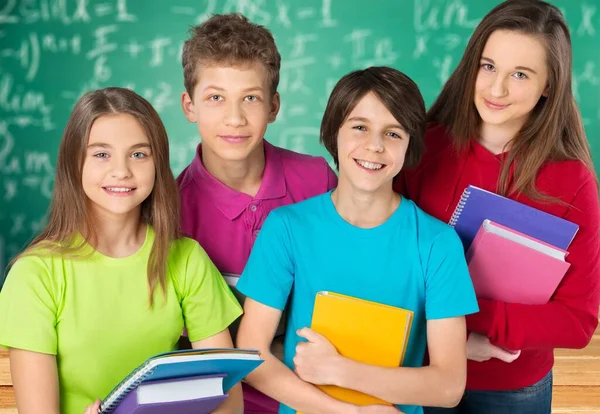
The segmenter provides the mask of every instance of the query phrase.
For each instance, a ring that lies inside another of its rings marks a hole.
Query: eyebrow
[[[349,121],[356,121],[361,122],[370,123],[370,122],[367,118],[361,117],[352,117],[347,120]],[[386,125],[386,128],[396,128],[406,132],[406,129],[404,128],[399,124],[390,124]]]
[[[251,86],[253,87],[246,88],[241,91],[245,92],[258,91],[263,91],[263,87],[259,86]],[[225,91],[225,89],[221,87],[219,87],[215,85],[209,85],[204,88],[204,91],[211,89],[218,91]]]
[[[524,66],[517,66],[513,69],[524,71],[528,71],[536,74],[538,73],[534,70],[528,67]],[[493,64],[495,64],[495,63],[492,59],[485,57],[482,56],[481,60],[484,60],[489,62]]]
[[[111,148],[113,147],[109,144],[99,142],[101,143],[95,143],[88,145],[88,148]],[[150,149],[150,145],[147,143],[140,143],[132,145],[129,149],[131,150],[133,149],[146,148]]]

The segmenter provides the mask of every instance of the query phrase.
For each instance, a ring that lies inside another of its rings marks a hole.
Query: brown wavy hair
[[[88,257],[92,253],[85,246],[94,245],[97,239],[94,218],[87,207],[89,202],[84,192],[82,184],[82,172],[90,131],[94,121],[105,115],[126,114],[133,116],[140,124],[148,138],[156,171],[154,186],[151,193],[142,203],[141,214],[144,221],[153,227],[155,236],[147,268],[150,304],[153,304],[153,293],[158,284],[166,294],[166,266],[170,242],[180,237],[180,212],[178,188],[170,167],[168,137],[164,126],[158,114],[148,101],[129,89],[110,87],[87,93],[81,97],[75,105],[66,126],[59,148],[53,195],[48,214],[48,223],[44,229],[14,261],[23,256],[44,254],[59,255],[75,259]],[[79,233],[85,238],[74,246],[74,241]]]
[[[545,46],[549,76],[547,97],[542,96],[532,111],[531,115],[510,143],[511,148],[504,162],[498,182],[498,190],[501,194],[522,193],[533,198],[550,200],[551,198],[539,192],[535,185],[536,176],[543,164],[549,161],[580,160],[595,174],[589,146],[578,107],[572,92],[572,52],[569,28],[559,8],[539,0],[509,0],[500,4],[484,17],[472,35],[461,60],[427,114],[427,121],[444,125],[452,137],[456,150],[466,149],[468,142],[478,137],[481,120],[474,104],[475,85],[483,49],[490,35],[497,30],[515,31],[538,39]],[[514,162],[514,173],[511,178],[510,167]]]
[[[224,64],[229,65],[244,64],[256,61],[264,65],[267,70],[273,96],[277,91],[280,74],[281,58],[273,37],[270,31],[261,25],[255,24],[240,13],[230,13],[229,14],[215,15],[201,24],[190,29],[190,38],[184,42],[182,57],[182,63],[184,74],[184,84],[187,92],[192,99],[197,79],[198,66],[203,65]]]

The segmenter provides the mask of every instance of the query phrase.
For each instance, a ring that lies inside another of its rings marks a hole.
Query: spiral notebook
[[[263,362],[258,351],[254,350],[222,348],[213,348],[209,349],[194,349],[169,352],[157,355],[148,359],[125,378],[103,399],[100,409],[101,414],[112,413],[126,396],[143,383],[155,381],[215,374],[224,374],[223,385],[223,391],[227,392],[230,388],[240,381]]]
[[[162,414],[166,413],[189,414],[207,414],[212,412],[228,397],[223,391],[223,382],[224,374],[216,374],[202,376],[143,382],[125,396],[113,412],[113,414]]]
[[[449,223],[456,231],[463,243],[465,250],[469,248],[484,220],[488,219],[519,232],[566,251],[578,231],[579,226],[562,218],[550,214],[519,202],[482,189],[475,186],[469,185],[464,191],[454,211]]]

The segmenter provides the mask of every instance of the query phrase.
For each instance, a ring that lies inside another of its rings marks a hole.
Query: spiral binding
[[[448,224],[454,228],[457,223],[458,219],[459,219],[462,212],[469,197],[471,192],[467,186],[463,192],[459,201],[450,219]]]
[[[125,397],[130,392],[138,386],[143,380],[154,372],[155,366],[148,365],[144,366],[127,377],[105,398],[100,407],[99,414],[108,414],[112,412]]]

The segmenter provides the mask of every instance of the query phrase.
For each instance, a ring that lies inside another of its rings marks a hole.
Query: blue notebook
[[[161,380],[216,374],[225,374],[223,381],[223,391],[226,392],[251,372],[263,362],[258,351],[243,349],[216,348],[212,349],[193,349],[163,353],[150,358],[132,372],[125,378],[103,399],[100,409],[101,414],[112,413],[126,396],[142,383]]]
[[[484,220],[488,219],[539,240],[564,250],[568,248],[579,228],[576,224],[516,201],[482,189],[474,186],[468,186],[464,191],[449,223],[456,231],[463,243],[465,250],[468,249]]]

